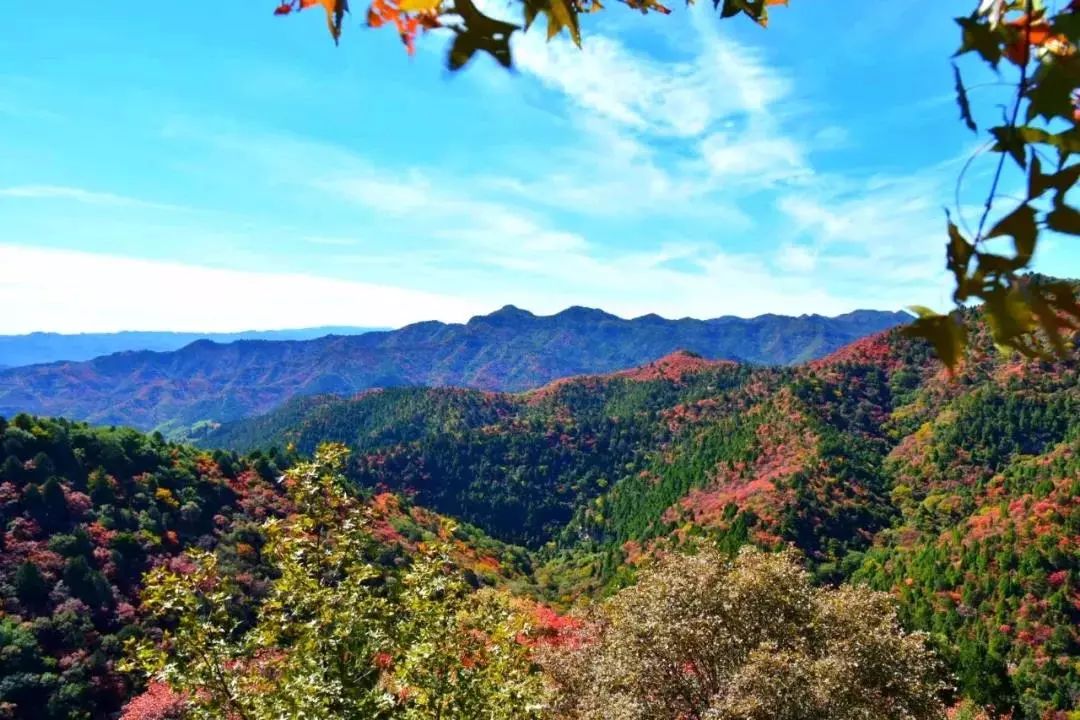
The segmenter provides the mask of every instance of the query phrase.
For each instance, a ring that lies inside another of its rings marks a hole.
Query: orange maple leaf
[[[441,26],[437,9],[411,13],[403,11],[397,0],[374,0],[369,7],[367,15],[367,22],[370,27],[376,28],[392,23],[396,28],[408,54],[412,56],[415,52],[415,41],[420,32],[424,32]]]
[[[764,6],[766,7],[782,5],[786,7],[789,6],[789,0],[765,0]],[[768,26],[768,16],[763,12],[761,16],[757,21],[761,26],[767,28]]]
[[[302,10],[318,5],[322,6],[326,12],[328,28],[336,44],[340,37],[343,18],[345,13],[348,12],[348,5],[347,0],[299,0],[299,9]]]
[[[1033,20],[1026,15],[1007,22],[1008,26],[1014,28],[1018,31],[1016,40],[1005,47],[1004,54],[1009,60],[1018,65],[1026,65],[1030,60],[1030,48],[1046,46],[1051,40],[1061,40],[1068,42],[1064,37],[1051,35],[1051,26],[1041,15],[1037,15]]]

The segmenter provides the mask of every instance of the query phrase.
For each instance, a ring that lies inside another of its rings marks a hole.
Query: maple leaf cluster
[[[593,13],[605,9],[601,0],[523,0],[524,23],[520,26],[490,17],[479,10],[471,0],[373,0],[366,14],[367,26],[375,28],[390,25],[395,26],[410,56],[415,52],[415,40],[420,33],[444,26],[454,33],[447,64],[451,70],[460,70],[479,50],[489,54],[503,67],[511,67],[509,37],[515,30],[528,30],[539,15],[547,17],[547,36],[549,40],[566,30],[575,44],[581,46],[579,15]],[[326,13],[328,26],[335,43],[339,40],[344,16],[349,10],[347,0],[282,0],[274,11],[275,15],[285,15],[320,5]],[[768,10],[769,6],[788,5],[789,0],[713,0],[714,7],[725,17],[744,14],[764,27],[768,25]],[[627,6],[644,14],[653,11],[666,15],[671,13],[671,9],[658,0],[620,0]],[[454,18],[444,23],[443,18]]]
[[[299,11],[316,6],[322,6],[326,12],[328,28],[336,44],[340,37],[344,16],[348,11],[348,0],[283,0],[275,9],[274,15],[287,15],[295,11]]]
[[[409,55],[415,53],[415,39],[421,31],[425,32],[442,26],[439,17],[440,0],[374,0],[369,8],[367,15],[367,23],[369,27],[376,28],[391,24],[397,29]]]

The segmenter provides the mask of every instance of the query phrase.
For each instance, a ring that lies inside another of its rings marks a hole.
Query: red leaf
[[[1010,26],[1017,29],[1018,33],[1017,39],[1006,47],[1004,53],[1009,60],[1018,65],[1026,65],[1030,59],[1030,47],[1040,47],[1046,44],[1051,40],[1050,25],[1045,19],[1038,17],[1033,21],[1026,15],[1006,23]]]

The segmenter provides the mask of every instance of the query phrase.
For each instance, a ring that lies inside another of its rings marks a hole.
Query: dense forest
[[[484,634],[511,632],[510,608],[527,607],[529,632],[555,633],[610,626],[623,603],[647,603],[656,563],[674,555],[713,553],[733,559],[744,545],[793,553],[816,589],[868,586],[892,595],[903,628],[922,632],[948,672],[939,697],[1023,718],[1070,718],[1080,696],[1080,386],[1076,359],[1054,362],[1007,356],[994,349],[977,312],[968,315],[972,341],[964,365],[951,377],[922,342],[892,330],[807,365],[779,369],[708,360],[681,351],[634,370],[565,379],[526,393],[410,388],[370,391],[352,398],[318,396],[294,400],[269,415],[223,426],[201,438],[204,450],[127,430],[19,415],[0,423],[0,506],[5,530],[0,565],[3,644],[0,707],[11,718],[115,717],[135,693],[124,719],[169,717],[184,697],[121,668],[120,660],[184,619],[181,600],[162,616],[154,604],[197,577],[200,566],[231,589],[223,608],[251,637],[233,648],[239,659],[266,640],[266,613],[296,589],[283,581],[323,571],[292,567],[280,534],[311,527],[288,478],[327,440],[350,446],[340,474],[363,513],[363,577],[384,577],[355,587],[366,602],[428,609],[408,622],[381,629],[390,647],[370,652],[399,659],[377,669],[384,681],[422,689],[427,679],[404,679],[436,612],[423,588],[450,582],[422,569],[433,543],[445,541],[460,593],[499,587]],[[570,652],[583,642],[609,642],[589,629],[586,640],[526,643],[538,656],[504,669],[531,691],[536,665],[568,688],[583,677]],[[425,717],[408,689],[386,717]],[[596,602],[608,597],[611,615],[589,616]],[[616,632],[611,662],[618,664],[626,648]],[[766,572],[759,560],[730,572]],[[562,717],[594,717],[577,705]],[[176,671],[177,688],[197,676]],[[146,596],[146,572],[159,589]],[[562,697],[544,707],[570,707]],[[615,696],[594,697],[600,709]],[[462,523],[447,532],[447,516]],[[569,653],[551,659],[551,646]]]
[[[125,639],[139,632],[138,595],[142,573],[153,564],[178,561],[183,547],[215,548],[235,572],[254,587],[261,581],[257,560],[258,534],[250,529],[257,518],[286,512],[267,482],[279,471],[265,458],[249,464],[224,453],[204,454],[129,430],[95,429],[61,420],[44,420],[22,415],[0,423],[1,455],[0,509],[5,527],[0,565],[5,612],[0,624],[4,647],[0,700],[18,717],[67,718],[96,716],[92,709],[117,709],[131,691],[129,680],[115,669]]]
[[[222,570],[237,582],[245,598],[256,601],[265,594],[270,575],[262,556],[265,520],[290,516],[296,510],[277,482],[287,461],[275,455],[205,452],[126,429],[93,428],[83,424],[20,415],[0,423],[0,515],[5,531],[0,537],[0,717],[51,719],[111,717],[139,686],[138,681],[118,669],[125,643],[143,636],[147,629],[140,601],[143,574],[154,568],[183,569],[190,565],[184,551],[214,551]],[[443,520],[390,495],[366,495],[378,562],[392,566],[415,552],[417,542],[432,537]],[[526,554],[464,528],[457,530],[454,559],[475,586],[505,582],[530,571]]]

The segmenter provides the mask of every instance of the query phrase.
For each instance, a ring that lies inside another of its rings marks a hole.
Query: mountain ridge
[[[354,335],[388,328],[348,326],[318,326],[307,328],[226,332],[136,331],[132,330],[107,333],[71,333],[39,332],[11,335],[0,335],[0,369],[67,361],[73,363],[119,352],[146,350],[165,352],[179,349],[204,338],[226,343],[241,340],[302,340],[334,335]]]
[[[79,362],[61,362],[0,370],[0,414],[22,412],[68,417],[108,425],[128,425],[145,430],[158,429],[181,438],[191,426],[206,421],[223,422],[265,413],[296,395],[329,394],[347,396],[372,387],[423,386],[459,386],[490,390],[522,391],[568,376],[612,372],[641,365],[683,348],[711,359],[724,359],[763,364],[788,364],[818,357],[860,337],[911,320],[906,313],[867,311],[833,318],[766,316],[751,319],[677,320],[626,320],[597,309],[575,306],[550,316],[538,316],[510,305],[491,313],[460,324],[426,322],[353,336],[332,335],[311,340],[242,340],[225,344],[203,339],[171,352],[130,351]]]

